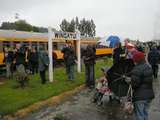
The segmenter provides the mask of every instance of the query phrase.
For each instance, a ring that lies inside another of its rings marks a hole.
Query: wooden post
[[[81,40],[80,35],[80,31],[78,30],[76,30],[76,36],[77,42],[76,40],[77,45],[76,49],[77,47],[77,63],[78,61],[77,66],[77,70],[80,74],[81,70],[81,51],[80,38]]]
[[[53,62],[52,49],[52,39],[54,39],[54,32],[53,32],[51,27],[49,27],[48,30],[48,45],[49,59],[49,81],[52,82],[53,82]]]

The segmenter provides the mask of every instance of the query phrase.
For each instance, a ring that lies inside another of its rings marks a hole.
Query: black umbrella
[[[121,97],[126,96],[127,94],[128,89],[129,85],[125,82],[125,78],[126,76],[130,76],[131,70],[133,69],[134,65],[133,61],[129,59],[122,58],[108,70],[107,75],[108,83],[109,87],[113,92],[116,96]]]

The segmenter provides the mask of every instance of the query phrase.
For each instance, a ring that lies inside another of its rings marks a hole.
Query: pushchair
[[[105,73],[105,77],[107,81],[107,90],[106,88],[103,92],[103,86],[102,88],[102,92],[100,88],[100,90],[96,90],[96,91],[93,98],[93,102],[95,102],[99,104],[97,105],[102,105],[103,103],[103,97],[105,96],[109,96],[109,101],[116,100],[119,102],[121,102],[123,98],[127,96],[128,88],[129,90],[129,85],[126,81],[126,78],[129,77],[130,77],[131,71],[133,69],[134,65],[133,61],[130,59],[121,58],[119,61],[120,62],[115,63],[111,68],[104,72],[107,72]],[[109,92],[107,91],[108,89],[109,91]]]
[[[102,99],[104,96],[109,96],[109,99],[111,99],[112,93],[113,92],[109,89],[108,84],[108,80],[106,79],[107,73],[108,70],[110,70],[106,67],[107,68],[103,67],[105,68],[101,68],[102,73],[103,71],[104,76],[99,79],[98,78],[96,89],[92,99],[92,102],[99,104],[97,105],[102,105],[103,102]]]

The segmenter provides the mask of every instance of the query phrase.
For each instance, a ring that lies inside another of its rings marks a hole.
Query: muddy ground
[[[65,102],[59,105],[55,106],[46,106],[39,110],[29,115],[25,118],[22,120],[132,120],[134,119],[134,115],[127,115],[123,112],[123,108],[122,107],[118,102],[114,101],[112,103],[108,102],[108,100],[106,97],[104,104],[101,106],[96,105],[96,104],[91,102],[91,98],[93,95],[94,91],[91,91],[87,89],[84,90],[70,98]],[[156,98],[153,100],[149,111],[150,115],[150,120],[160,120],[160,99],[160,81],[158,80],[154,80],[154,89],[156,94]]]

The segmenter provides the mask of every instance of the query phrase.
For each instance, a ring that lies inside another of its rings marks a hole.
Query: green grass
[[[0,86],[0,115],[12,114],[18,110],[28,106],[39,101],[41,101],[69,90],[73,89],[78,86],[84,84],[85,81],[84,76],[84,69],[81,74],[77,73],[76,73],[74,82],[71,82],[67,81],[67,80],[64,68],[57,68],[54,72],[54,82],[52,83],[47,83],[46,85],[42,85],[40,82],[40,80],[39,75],[30,76],[30,80],[29,87],[25,88],[26,89],[17,88],[13,87],[17,84],[15,80],[9,80],[5,82],[5,84]],[[100,61],[102,62],[97,62],[95,68],[95,74],[96,78],[100,77],[102,74],[100,69],[101,67],[109,65],[111,63],[110,61],[106,63],[107,62]]]

